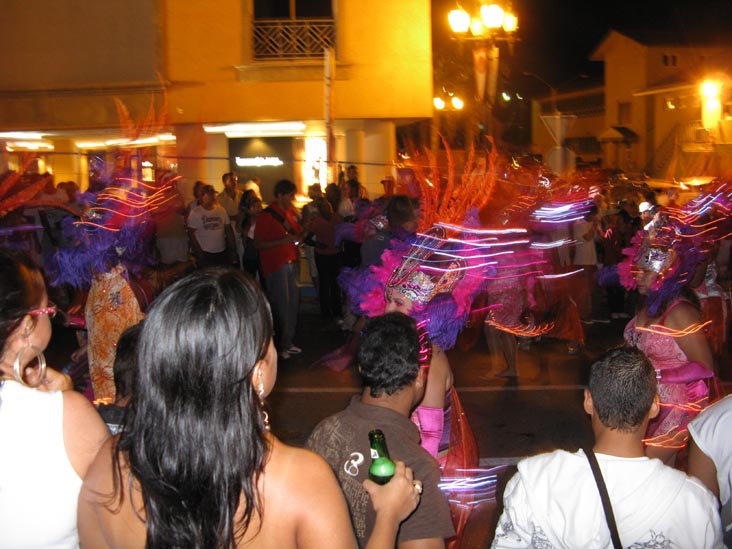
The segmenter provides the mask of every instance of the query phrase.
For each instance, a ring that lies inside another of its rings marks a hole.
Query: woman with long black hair
[[[213,269],[195,273],[165,289],[152,306],[141,333],[137,358],[137,379],[121,435],[102,448],[83,487],[79,503],[79,529],[82,546],[95,547],[354,547],[356,543],[343,495],[329,466],[314,453],[285,445],[271,434],[264,402],[276,379],[277,356],[272,340],[272,320],[267,300],[251,278],[237,270]],[[420,485],[401,464],[394,479],[384,487],[368,484],[377,513],[377,527],[372,542],[393,545],[398,525],[416,506]]]

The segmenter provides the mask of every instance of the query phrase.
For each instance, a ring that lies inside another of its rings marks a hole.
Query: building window
[[[626,126],[631,125],[632,121],[632,102],[618,102],[618,124],[622,126]]]
[[[254,5],[253,48],[255,60],[300,59],[316,59],[323,58],[325,49],[335,46],[335,23],[332,16],[331,0],[255,0]]]
[[[677,65],[678,60],[676,55],[674,54],[663,54],[662,57],[662,61],[664,66],[667,66],[676,67]]]
[[[330,0],[254,0],[254,11],[256,19],[286,19],[319,18],[332,18],[332,5]]]
[[[575,152],[575,154],[584,158],[602,155],[602,146],[596,137],[574,137],[565,139],[565,146],[569,148]]]

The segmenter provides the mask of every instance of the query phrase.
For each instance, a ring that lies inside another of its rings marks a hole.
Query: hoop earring
[[[265,409],[265,404],[264,395],[265,391],[264,387],[264,383],[262,379],[262,373],[261,368],[258,368],[257,371],[258,382],[257,391],[258,394],[264,427],[266,431],[270,431],[270,426],[268,413]]]
[[[15,380],[23,386],[31,388],[36,388],[41,384],[45,377],[47,364],[45,357],[41,349],[27,343],[17,354],[13,363],[13,372]],[[34,384],[26,383],[22,375],[22,370],[20,361],[25,351],[30,348],[35,351],[37,356],[40,370],[39,372],[38,381]]]

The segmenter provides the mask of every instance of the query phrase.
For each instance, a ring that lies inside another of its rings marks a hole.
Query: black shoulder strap
[[[269,214],[277,221],[282,224],[285,229],[289,234],[293,234],[293,229],[284,217],[270,206],[264,209],[264,211]]]
[[[622,545],[619,536],[611,504],[605,483],[595,455],[592,449],[584,449],[587,458],[592,470],[600,495],[607,522],[611,535],[614,549],[622,549]]]

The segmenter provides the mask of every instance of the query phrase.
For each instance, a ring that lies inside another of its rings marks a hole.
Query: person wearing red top
[[[277,346],[280,358],[284,360],[289,359],[291,355],[301,353],[301,349],[293,344],[299,307],[299,291],[297,285],[299,266],[298,262],[299,256],[297,246],[302,240],[302,230],[297,220],[297,214],[292,205],[297,187],[292,181],[284,179],[277,182],[274,189],[275,201],[258,216],[254,237],[255,247],[259,250],[262,269],[265,278],[267,293],[277,328]]]

